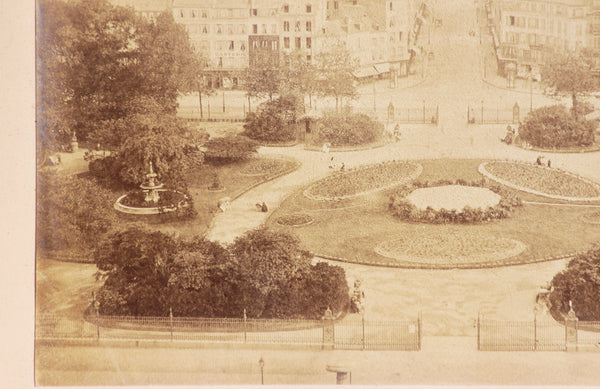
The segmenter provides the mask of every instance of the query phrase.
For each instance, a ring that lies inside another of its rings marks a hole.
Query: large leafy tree
[[[600,320],[600,246],[597,246],[585,253],[579,254],[569,262],[566,269],[555,275],[551,283],[552,291],[549,297],[551,304],[551,309],[558,317],[565,314],[570,310],[569,301],[571,301],[575,312],[580,320],[595,321]]]
[[[316,79],[317,74],[315,66],[306,59],[305,53],[300,50],[296,50],[284,56],[283,60],[283,64],[281,68],[281,85],[282,95],[286,95],[293,94],[301,97],[301,102],[304,103],[304,97],[308,95],[310,108],[312,108],[312,97],[318,89],[319,84]]]
[[[117,232],[107,237],[99,246],[95,253],[95,259],[100,275],[105,281],[97,295],[100,313],[109,314],[144,316],[165,316],[169,310],[167,300],[164,291],[167,286],[169,278],[169,268],[173,262],[179,248],[177,242],[169,236],[160,232],[151,232],[137,228]]]
[[[93,138],[95,134],[110,125],[110,121],[117,121],[144,111],[147,100],[153,100],[158,108],[158,112],[174,114],[177,106],[177,94],[186,81],[184,73],[195,59],[184,28],[175,23],[172,16],[166,12],[160,15],[155,22],[148,21],[136,15],[133,9],[113,6],[106,0],[82,0],[71,2],[63,2],[59,0],[41,0],[38,4],[38,42],[37,46],[38,102],[38,130],[41,145],[54,149],[69,140],[74,131],[80,139]]]
[[[272,100],[273,96],[280,91],[281,81],[281,70],[279,66],[274,64],[266,58],[259,57],[255,62],[244,71],[242,75],[244,88],[248,97],[249,109],[251,112],[250,99],[253,97],[262,98],[269,97],[269,100]]]
[[[543,68],[541,74],[543,82],[550,87],[555,88],[557,94],[565,94],[570,96],[572,100],[572,111],[576,118],[579,116],[578,98],[600,88],[600,81],[593,71],[595,63],[595,57],[594,53],[584,50],[574,53],[560,53],[552,56]]]
[[[38,173],[37,190],[37,212],[36,216],[37,224],[36,232],[37,248],[43,251],[55,251],[69,250],[79,256],[88,256],[95,247],[99,238],[111,230],[116,220],[112,208],[114,201],[114,195],[92,180],[83,178],[59,176],[54,172],[46,170]]]
[[[329,42],[327,46],[316,56],[317,67],[318,93],[322,96],[330,96],[335,98],[336,104],[336,109],[338,111],[342,98],[353,99],[358,96],[353,74],[358,65],[356,59],[352,57],[350,52],[341,41],[335,40]]]

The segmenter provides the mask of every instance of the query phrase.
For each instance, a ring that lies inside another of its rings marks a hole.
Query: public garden
[[[186,122],[174,114],[199,96],[171,94],[168,102],[140,100],[121,104],[130,110],[114,121],[96,112],[113,115],[112,104],[99,111],[84,110],[70,119],[89,131],[78,136],[56,132],[55,116],[47,115],[48,138],[40,139],[44,149],[57,142],[70,145],[71,152],[54,149],[61,163],[39,167],[36,279],[36,308],[38,315],[51,314],[82,322],[95,307],[96,314],[129,316],[278,319],[318,319],[329,309],[342,324],[361,318],[384,321],[422,318],[424,336],[474,336],[479,314],[499,320],[528,320],[538,314],[548,320],[558,320],[569,311],[569,299],[583,318],[598,314],[589,303],[598,292],[592,276],[590,293],[577,294],[570,277],[577,278],[578,272],[556,279],[553,312],[536,299],[576,255],[589,251],[600,239],[600,154],[593,149],[595,129],[586,125],[571,128],[572,137],[557,136],[550,140],[539,135],[533,119],[540,111],[525,115],[520,141],[505,145],[506,122],[487,124],[468,123],[468,108],[474,101],[494,107],[554,106],[557,100],[537,92],[506,89],[480,77],[482,46],[465,32],[475,18],[452,8],[445,24],[432,37],[431,49],[437,54],[425,74],[410,76],[404,88],[393,89],[383,82],[358,87],[353,96],[321,95],[313,97],[322,114],[308,137],[294,98],[282,95],[254,97],[254,111],[243,123]],[[426,115],[421,123],[395,122],[376,108],[376,87],[378,101],[413,108],[437,106],[435,123]],[[350,294],[358,279],[364,296],[358,309],[351,309]],[[128,207],[155,208],[157,214],[143,215],[119,212]],[[597,271],[597,250],[578,259]],[[245,104],[244,95],[236,90],[230,94]],[[164,97],[151,89],[146,94],[157,100]],[[163,189],[175,193],[158,202]],[[338,99],[355,109],[338,109]],[[178,91],[174,81],[168,91]],[[565,126],[579,120],[567,118]]]

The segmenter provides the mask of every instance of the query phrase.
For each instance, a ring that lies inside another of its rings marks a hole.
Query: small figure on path
[[[268,212],[268,208],[265,202],[263,201],[255,204],[258,211],[261,212]]]
[[[542,160],[543,156],[539,155],[536,160],[536,164],[539,166],[541,166],[543,164]]]
[[[326,154],[328,154],[330,150],[329,151],[329,147],[328,143],[324,143],[321,151]]]
[[[344,171],[345,167],[345,165],[342,161],[340,168],[340,171]]]
[[[332,156],[329,163],[329,168],[332,169],[335,167],[334,158],[333,156]]]
[[[547,164],[547,165],[550,169],[551,165],[551,161],[552,160],[548,159]]]

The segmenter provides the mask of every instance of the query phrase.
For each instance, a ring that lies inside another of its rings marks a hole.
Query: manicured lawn
[[[300,191],[287,199],[268,221],[273,228],[286,229],[299,236],[309,250],[319,254],[343,258],[353,262],[368,263],[384,262],[392,266],[414,266],[414,262],[407,262],[377,254],[373,249],[385,241],[402,239],[407,242],[416,241],[425,233],[443,236],[461,234],[479,234],[520,241],[528,247],[516,257],[506,259],[525,262],[584,250],[594,243],[600,241],[600,225],[582,223],[583,216],[595,210],[587,207],[571,207],[527,204],[515,210],[511,218],[472,225],[437,225],[404,222],[392,216],[387,208],[390,190],[345,201],[343,209],[334,210],[335,202],[313,201],[302,196]],[[453,180],[461,178],[467,181],[479,180],[482,176],[476,170],[482,160],[427,160],[418,162],[424,167],[418,181],[448,179]],[[313,217],[314,222],[307,226],[291,228],[273,222],[280,216],[303,211]],[[538,196],[529,195],[528,199],[537,200]],[[445,265],[443,259],[438,264]]]

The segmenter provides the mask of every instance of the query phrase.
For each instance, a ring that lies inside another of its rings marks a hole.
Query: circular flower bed
[[[312,217],[306,214],[291,214],[276,218],[276,222],[279,224],[293,227],[306,225],[310,224],[314,221]]]
[[[262,158],[258,159],[254,159],[250,161],[246,164],[241,171],[241,174],[246,175],[261,175],[274,174],[284,169],[286,165],[287,161],[279,159],[265,159]]]
[[[382,190],[388,188],[408,182],[419,176],[422,170],[422,166],[411,162],[391,161],[352,169],[342,173],[338,173],[318,181],[304,191],[305,196],[314,200],[337,200],[362,195],[374,191]]]
[[[466,207],[479,208],[485,209],[489,207],[493,207],[499,204],[501,196],[486,188],[457,185],[446,185],[433,187],[416,189],[409,194],[406,199],[420,210],[431,208],[436,211],[443,209],[461,211]]]
[[[479,233],[467,233],[463,231],[457,231],[451,234],[446,233],[442,234],[424,230],[417,240],[406,236],[380,243],[374,250],[378,254],[401,261],[434,265],[442,264],[447,265],[453,265],[484,263],[502,260],[518,255],[526,249],[525,244],[516,240]]]
[[[484,182],[468,183],[463,180],[458,180],[453,183],[448,181],[417,183],[403,187],[391,196],[389,207],[393,214],[405,220],[420,222],[439,223],[460,223],[464,224],[505,218],[509,217],[514,207],[522,205],[521,199],[504,194],[500,195],[501,187],[493,186],[489,189],[483,187]]]
[[[569,172],[528,163],[505,161],[495,161],[491,162],[483,163],[479,166],[479,172],[490,178],[507,186],[523,191],[552,198],[573,201],[581,201],[600,200],[600,186],[597,184]]]

